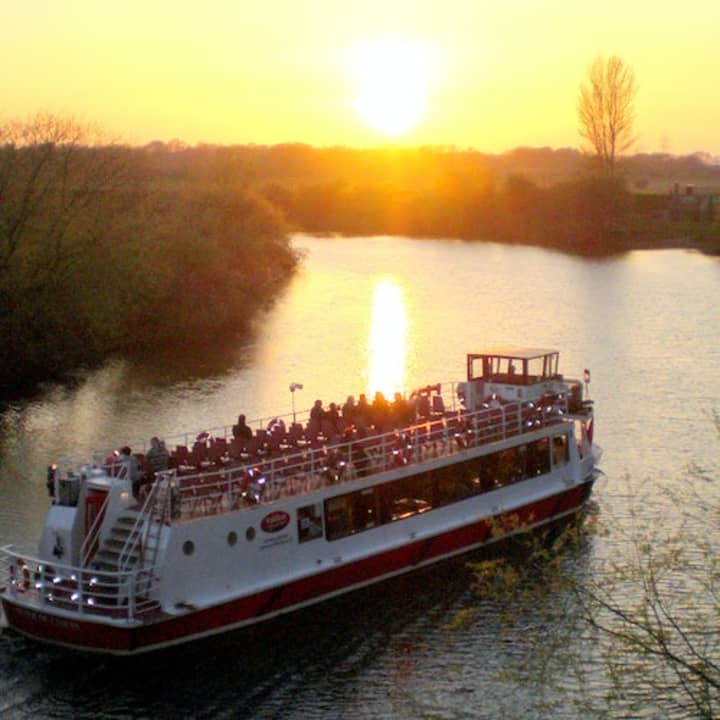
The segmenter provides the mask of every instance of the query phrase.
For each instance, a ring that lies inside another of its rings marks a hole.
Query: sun
[[[365,123],[376,130],[389,135],[399,135],[412,129],[424,118],[427,111],[429,91],[434,68],[434,52],[429,44],[406,38],[385,38],[358,44],[351,51],[351,65],[355,81],[356,92],[354,108]]]

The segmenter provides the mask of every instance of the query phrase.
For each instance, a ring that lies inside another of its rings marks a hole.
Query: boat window
[[[525,472],[525,446],[510,448],[502,451],[499,455],[496,481],[498,485],[508,485],[523,479]]]
[[[492,453],[481,457],[476,460],[475,464],[477,471],[479,483],[483,492],[487,492],[495,487],[498,468],[499,453]]]
[[[544,357],[533,358],[528,361],[528,383],[540,382],[544,377],[547,377],[548,370],[545,362],[546,358]]]
[[[535,477],[551,472],[551,456],[555,465],[569,461],[567,435],[558,435],[552,439],[542,438],[536,441],[428,472],[420,476],[403,478],[360,491],[339,495],[325,500],[324,517],[327,540],[334,540],[384,524],[401,520],[519,481],[527,477]],[[298,509],[298,529],[300,542],[313,538],[304,534],[302,513],[317,513],[317,519],[321,521],[319,505]]]
[[[435,490],[434,495],[430,493],[424,496],[433,506],[437,507],[459,501],[476,494],[482,493],[476,463],[467,462],[459,465],[438,469],[433,475]]]
[[[193,554],[195,548],[194,543],[190,540],[186,540],[183,544],[182,548],[184,554],[189,556]]]
[[[237,541],[237,533],[234,531],[230,531],[227,536],[227,541],[228,545],[232,547],[232,546],[236,545]]]
[[[313,504],[298,508],[297,513],[298,538],[301,543],[316,539],[323,536],[323,526],[322,507],[320,503]]]
[[[569,460],[569,449],[566,435],[554,436],[552,440],[553,446],[553,465],[556,467],[566,464]]]
[[[550,472],[550,443],[548,438],[543,438],[527,445],[526,458],[526,473],[527,477],[533,477]]]
[[[350,524],[349,520],[350,516],[348,496],[346,495],[336,496],[325,501],[325,517],[327,540],[333,540],[348,535]]]
[[[332,540],[362,531],[375,526],[377,514],[375,492],[375,488],[368,488],[363,490],[334,497],[325,501],[325,518],[327,539]]]
[[[410,517],[416,514],[430,510],[433,506],[433,478],[429,473],[423,476],[405,478],[381,486],[380,491],[381,522],[390,522]]]

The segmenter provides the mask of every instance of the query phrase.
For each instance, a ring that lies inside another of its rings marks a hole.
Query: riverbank
[[[46,380],[70,380],[78,370],[93,368],[112,357],[158,360],[188,353],[216,353],[251,332],[255,319],[276,299],[294,273],[300,258],[290,243],[287,227],[279,213],[263,198],[231,188],[188,188],[182,193],[114,193],[108,208],[94,207],[97,217],[58,218],[49,207],[37,213],[36,221],[43,224],[98,221],[97,235],[67,234],[58,258],[51,255],[52,246],[45,237],[28,232],[22,239],[25,246],[0,277],[0,399],[24,395]],[[123,213],[118,215],[117,204],[123,205]]]
[[[79,368],[93,367],[110,357],[152,358],[192,350],[211,351],[245,333],[292,276],[299,261],[287,233],[452,238],[544,247],[576,255],[603,257],[635,249],[686,247],[720,255],[720,223],[670,222],[667,195],[629,192],[624,182],[583,176],[564,177],[580,158],[570,153],[550,154],[556,182],[540,185],[529,176],[507,173],[524,165],[480,154],[436,150],[388,151],[323,150],[290,146],[271,148],[137,148],[46,143],[18,148],[8,144],[0,150],[0,167],[8,178],[1,208],[3,226],[12,230],[0,248],[0,397],[11,397],[43,381],[66,377]],[[63,201],[68,187],[74,188],[74,202]]]

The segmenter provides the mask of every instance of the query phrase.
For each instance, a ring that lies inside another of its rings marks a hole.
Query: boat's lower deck
[[[76,649],[116,654],[130,654],[176,644],[230,629],[246,626],[468,551],[493,544],[508,537],[533,530],[574,515],[585,503],[590,494],[593,480],[589,478],[583,482],[556,493],[492,516],[483,517],[446,531],[433,533],[430,524],[411,541],[383,549],[359,558],[300,577],[283,581],[259,591],[201,607],[175,607],[172,613],[163,612],[158,606],[147,606],[145,612],[132,618],[123,617],[121,608],[113,615],[69,612],[60,604],[48,603],[45,596],[31,589],[23,591],[16,587],[11,593],[6,590],[2,598],[9,626],[29,636]]]

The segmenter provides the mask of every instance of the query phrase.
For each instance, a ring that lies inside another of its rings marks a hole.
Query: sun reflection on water
[[[384,280],[375,285],[368,351],[368,382],[367,391],[370,396],[379,390],[390,398],[395,391],[403,388],[405,384],[405,364],[407,345],[407,334],[408,324],[405,304],[401,288],[391,280]]]

